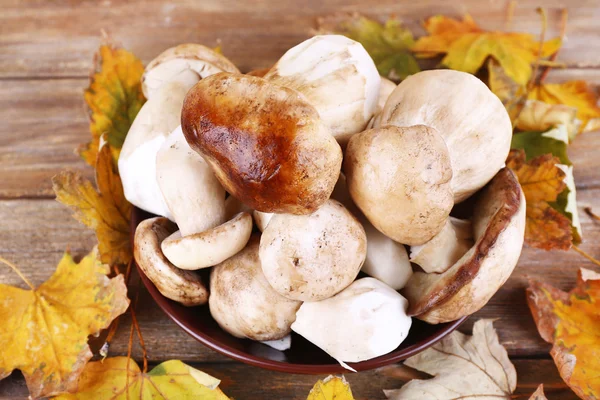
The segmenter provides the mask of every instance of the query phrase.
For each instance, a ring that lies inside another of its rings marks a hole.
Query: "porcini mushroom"
[[[401,128],[390,125],[365,131],[353,136],[347,147],[343,166],[352,199],[372,224],[376,228],[387,236],[400,243],[411,245],[423,244],[437,234],[443,227],[453,206],[453,198],[450,184],[452,173],[449,154],[445,143],[441,136],[435,129],[422,125]]]
[[[184,79],[190,82],[189,87],[204,78],[219,72],[225,72],[240,73],[235,65],[220,53],[200,44],[182,44],[177,46],[167,49],[148,64],[142,77],[142,89],[146,98],[150,99],[164,83],[172,81],[175,79]]]
[[[165,239],[161,245],[164,255],[176,266],[183,269],[198,269],[212,266],[221,262],[242,250],[250,237],[252,229],[252,217],[247,213],[241,213],[225,223],[225,192],[210,167],[199,154],[192,150],[187,143],[179,126],[167,138],[158,152],[156,159],[157,179],[162,195],[179,227],[179,231]]]
[[[409,314],[433,324],[451,321],[473,313],[481,309],[510,276],[519,258],[524,239],[525,219],[525,199],[521,188],[513,172],[504,167],[483,190],[475,205],[472,221],[475,244],[453,265],[443,273],[433,273],[415,272],[402,292],[410,302]]]
[[[376,109],[373,118],[369,122],[367,129],[378,128],[380,125],[381,113],[389,97],[394,90],[398,86],[393,82],[385,77],[381,77],[381,82],[378,100]]]
[[[400,83],[390,96],[382,112],[380,124],[407,127],[420,124],[435,128],[445,141],[450,155],[453,173],[452,188],[456,204],[464,200],[485,185],[503,167],[509,151],[512,137],[512,124],[504,106],[498,98],[482,81],[470,74],[458,71],[441,69],[420,72],[410,76]]]
[[[134,239],[134,256],[138,266],[143,270],[145,275],[150,279],[163,296],[187,306],[194,306],[206,303],[209,296],[208,291],[197,274],[179,269],[168,261],[164,256],[160,247],[162,241],[176,230],[176,226],[166,218],[158,217],[144,220],[136,228]]]
[[[374,62],[360,43],[340,35],[319,35],[304,41],[286,52],[264,77],[268,80],[298,91],[312,104],[338,141],[345,143],[351,135],[364,129],[376,110],[380,81],[380,77]]]
[[[395,290],[399,290],[404,287],[413,272],[405,246],[399,243],[386,236],[375,228],[353,202],[348,191],[346,178],[344,174],[340,174],[340,177],[333,191],[331,198],[340,202],[354,215],[364,228],[367,240],[367,251],[365,261],[361,269],[361,271],[381,281]]]
[[[321,208],[309,215],[275,214],[265,229],[261,237],[259,254],[263,272],[267,280],[274,290],[287,298],[304,301],[318,301],[332,296],[346,287],[356,278],[365,259],[367,243],[363,227],[342,204],[334,200],[328,200]]]
[[[181,120],[183,132],[190,146],[202,155],[213,168],[218,179],[228,192],[253,209],[263,212],[306,214],[313,212],[327,200],[339,175],[342,156],[341,148],[321,121],[316,110],[296,91],[272,84],[261,78],[245,75],[219,73],[201,81],[189,91],[184,103]]]
[[[258,254],[259,248],[259,238],[255,236],[250,241],[245,249],[212,269],[210,279],[210,294],[209,303],[211,315],[224,330],[236,337],[264,341],[281,339],[290,333],[290,328],[301,302],[292,300],[278,294],[268,283],[263,274]]]
[[[296,320],[292,325],[292,330],[322,349],[348,369],[350,368],[342,362],[359,362],[386,354],[397,348],[407,336],[412,320],[406,313],[408,304],[406,299],[396,291],[374,278],[363,278],[356,281],[335,296],[321,301],[303,303],[296,314]]]

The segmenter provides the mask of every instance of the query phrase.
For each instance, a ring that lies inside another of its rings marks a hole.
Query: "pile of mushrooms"
[[[524,236],[525,200],[514,174],[503,166],[511,144],[512,124],[501,102],[477,77],[450,70],[425,71],[409,77],[398,85],[379,76],[372,59],[359,43],[339,35],[316,36],[287,51],[271,69],[243,75],[222,55],[201,45],[187,44],[168,49],[149,64],[143,77],[143,90],[148,99],[132,125],[120,154],[119,169],[127,199],[137,207],[157,215],[140,223],[134,235],[134,256],[140,267],[163,295],[188,307],[207,304],[216,322],[232,336],[260,341],[281,350],[289,349],[292,330],[307,339],[344,365],[380,356],[396,349],[409,334],[412,317],[434,324],[455,320],[479,310],[509,277],[519,258]],[[467,220],[451,216],[455,205],[468,199],[473,215]],[[209,283],[202,280],[196,270],[211,268]]]

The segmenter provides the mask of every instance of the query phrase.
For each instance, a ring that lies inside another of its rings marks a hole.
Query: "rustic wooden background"
[[[503,0],[421,1],[386,0],[370,1],[345,0],[262,1],[204,0],[200,1],[40,0],[0,0],[0,254],[16,263],[35,284],[43,282],[51,273],[66,247],[79,254],[89,251],[94,244],[93,234],[70,217],[70,211],[54,201],[50,178],[65,168],[83,171],[89,177],[91,172],[72,151],[77,145],[88,140],[88,123],[82,98],[93,56],[104,30],[147,63],[165,48],[185,42],[195,42],[213,46],[220,40],[225,54],[243,70],[270,66],[284,51],[310,36],[316,17],[355,10],[381,19],[395,13],[416,33],[422,34],[421,21],[432,14],[441,13],[454,16],[470,13],[480,25],[489,29],[504,29],[508,2]],[[479,318],[499,318],[495,324],[501,340],[517,368],[519,393],[530,393],[542,382],[551,400],[566,400],[575,398],[562,381],[548,355],[549,346],[539,338],[525,301],[525,290],[528,277],[540,278],[565,290],[573,286],[578,267],[598,269],[574,252],[544,252],[526,248],[512,277],[485,308],[470,318],[460,330],[470,332],[472,323]],[[237,399],[303,399],[318,377],[275,373],[234,362],[200,345],[172,323],[143,290],[138,313],[151,363],[172,359],[180,359],[221,379],[223,391]],[[538,33],[541,25],[536,8],[543,5],[548,11],[551,38],[558,30],[561,7],[568,7],[567,41],[559,56],[568,68],[551,73],[550,80],[583,79],[600,84],[600,2],[596,0],[525,0],[517,2],[511,29]],[[600,258],[600,224],[591,220],[582,210],[588,205],[600,212],[600,132],[581,135],[570,148],[569,154],[575,165],[575,178],[585,240],[580,248]],[[403,377],[388,369],[347,375],[357,399],[384,399],[381,389],[400,387]],[[0,399],[27,398],[27,391],[20,373],[16,372],[0,383]],[[128,321],[124,322],[111,348],[111,355],[126,355]],[[0,282],[21,286],[20,278],[0,266]],[[140,361],[141,351],[136,347],[133,355]]]

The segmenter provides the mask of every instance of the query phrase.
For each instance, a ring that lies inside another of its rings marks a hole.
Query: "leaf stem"
[[[542,25],[542,29],[540,35],[540,39],[538,53],[537,57],[534,63],[534,70],[532,74],[532,78],[537,76],[538,71],[540,63],[540,58],[542,57],[543,49],[547,27],[547,17],[546,10],[540,6],[536,11],[541,14]],[[531,89],[535,81],[535,78],[529,81],[528,87],[528,91]]]
[[[593,263],[599,266],[600,266],[600,261],[595,258],[579,248],[575,245],[572,245],[572,249],[574,250],[587,259]]]
[[[596,215],[593,211],[591,207],[585,207],[584,209],[585,211],[592,219],[600,221],[600,216]]]
[[[17,266],[0,256],[0,263],[2,263],[10,267],[27,285],[31,290],[35,290],[35,288],[31,282],[23,275]]]
[[[517,3],[517,1],[516,0],[512,0],[508,3],[507,8],[507,13],[505,25],[505,30],[507,30],[508,31],[511,27],[514,14]]]
[[[568,11],[565,7],[561,11],[561,29],[560,33],[561,43],[562,48],[562,43],[566,34],[566,29],[568,18]],[[539,81],[538,79],[538,84],[542,84],[542,83],[546,78],[552,68],[551,66],[547,66],[540,76]],[[549,61],[555,61],[560,50],[560,47],[549,59]]]

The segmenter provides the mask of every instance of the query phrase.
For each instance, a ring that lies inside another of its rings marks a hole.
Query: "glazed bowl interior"
[[[163,296],[136,264],[143,283],[161,309],[179,326],[202,344],[233,359],[252,365],[281,372],[311,374],[341,373],[347,371],[325,352],[299,335],[292,332],[292,345],[289,350],[280,351],[256,341],[236,338],[221,329],[210,313],[208,305],[193,307],[186,307]],[[459,320],[443,324],[431,325],[414,318],[408,336],[398,348],[388,354],[366,361],[347,364],[357,371],[373,369],[398,362],[418,353],[437,342],[457,328],[468,317],[464,317]],[[132,235],[139,223],[153,215],[134,207],[131,221]],[[204,282],[208,284],[209,268],[200,272]]]

